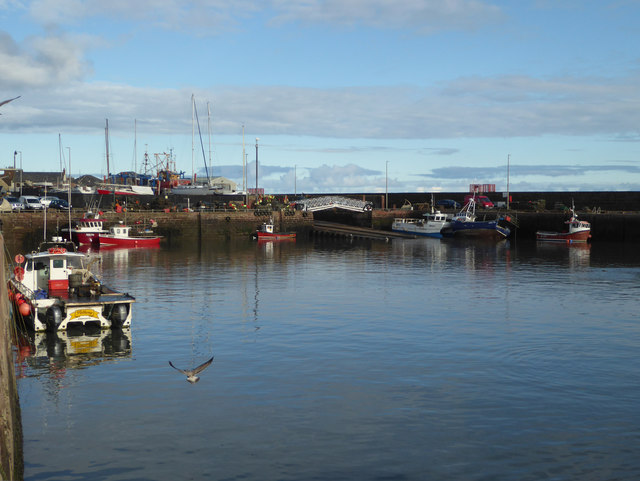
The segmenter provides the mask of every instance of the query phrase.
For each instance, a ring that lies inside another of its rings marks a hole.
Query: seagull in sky
[[[0,102],[0,106],[4,105],[8,103],[21,97],[22,96],[20,96]]]
[[[191,370],[183,370],[176,367],[169,360],[169,365],[187,376],[187,381],[193,384],[199,381],[200,378],[196,375],[201,372],[209,366],[213,362],[214,356],[212,358],[195,368]]]

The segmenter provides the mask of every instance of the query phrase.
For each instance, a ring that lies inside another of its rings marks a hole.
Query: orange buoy
[[[29,304],[25,302],[19,305],[19,311],[21,315],[26,317],[27,316],[31,313],[31,308]]]

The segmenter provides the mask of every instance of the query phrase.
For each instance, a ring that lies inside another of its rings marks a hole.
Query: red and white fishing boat
[[[63,228],[62,231],[65,238],[74,242],[78,245],[99,245],[99,235],[109,232],[103,228],[105,219],[101,217],[102,212],[94,213],[88,210],[82,218],[75,222],[74,226],[70,228]]]
[[[264,223],[257,229],[256,236],[257,240],[267,240],[290,239],[296,239],[296,232],[275,232],[273,220],[268,223]]]
[[[538,231],[536,233],[536,239],[540,241],[557,242],[570,244],[575,243],[587,243],[591,237],[590,231],[591,227],[590,222],[579,220],[577,215],[573,206],[571,207],[571,218],[564,223],[568,225],[568,232],[560,232]]]
[[[99,234],[99,243],[101,247],[106,246],[129,247],[159,247],[162,236],[155,235],[151,230],[145,230],[132,235],[131,231],[132,227],[125,225],[121,222],[120,224],[110,227],[108,232]],[[155,224],[153,220],[151,224]]]

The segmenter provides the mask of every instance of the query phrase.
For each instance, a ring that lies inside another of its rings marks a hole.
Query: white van
[[[22,196],[18,199],[23,205],[25,210],[41,210],[44,208],[40,201],[40,198],[35,196]]]

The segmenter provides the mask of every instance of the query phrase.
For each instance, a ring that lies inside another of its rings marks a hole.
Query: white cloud
[[[83,47],[88,37],[53,36],[45,37],[29,37],[20,46],[6,34],[0,34],[0,63],[2,67],[0,74],[0,88],[11,90],[18,89],[22,92],[30,89],[43,87],[52,88],[82,78],[90,72],[90,64],[83,59]]]
[[[498,7],[482,0],[406,0],[402,2],[390,0],[237,0],[230,2],[223,0],[140,0],[133,2],[126,0],[33,0],[27,3],[31,18],[44,25],[60,25],[77,23],[83,19],[104,16],[113,19],[129,21],[133,20],[149,22],[167,29],[194,31],[195,28],[202,34],[216,35],[221,27],[227,28],[244,18],[257,15],[274,24],[291,23],[319,24],[341,26],[363,26],[382,29],[409,29],[426,34],[449,29],[470,30],[491,24],[502,19],[503,15]]]
[[[394,139],[429,139],[498,137],[531,137],[545,135],[599,135],[614,138],[637,138],[637,127],[640,123],[640,92],[637,88],[640,78],[631,77],[614,82],[595,83],[578,79],[548,81],[532,78],[519,78],[515,84],[504,78],[455,81],[441,90],[396,87],[323,89],[296,87],[221,87],[194,92],[202,104],[207,100],[214,102],[217,134],[237,133],[245,119],[251,119],[252,131],[267,135],[284,135],[341,138]],[[73,53],[61,53],[59,48],[45,49],[36,45],[38,54],[29,58],[1,43],[0,55],[10,67],[0,73],[0,86],[5,90],[21,86],[22,100],[10,128],[27,130],[54,128],[58,130],[92,124],[91,119],[108,117],[127,123],[138,117],[142,131],[148,123],[157,132],[172,132],[181,124],[190,125],[190,90],[141,88],[109,83],[85,83],[69,80],[83,75],[88,67]],[[492,92],[504,90],[510,90],[497,98]],[[47,85],[46,93],[38,88]],[[68,45],[61,39],[59,45]]]
[[[407,0],[400,2],[396,0],[273,0],[272,4],[277,13],[274,22],[289,22],[316,23],[349,26],[363,26],[387,29],[410,29],[425,33],[453,29],[470,30],[493,23],[502,18],[502,14],[499,8],[486,2],[475,0]]]

